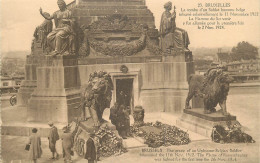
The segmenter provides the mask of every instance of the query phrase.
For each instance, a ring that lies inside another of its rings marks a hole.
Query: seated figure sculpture
[[[174,11],[175,12],[171,13],[170,12],[172,8],[172,2],[167,2],[164,6],[165,10],[162,15],[161,18],[160,26],[161,44],[160,42],[161,49],[164,53],[167,52],[171,51],[173,49],[180,50],[189,51],[188,46],[190,44],[188,35],[186,31],[180,28],[176,27],[176,22],[175,24],[176,15],[175,8],[174,6]]]
[[[49,16],[43,14],[41,7],[40,9],[40,13],[45,19],[50,20],[54,19],[55,24],[56,28],[50,33],[48,34],[47,39],[48,46],[50,47],[53,52],[53,55],[62,54],[64,54],[64,52],[68,52],[72,54],[74,54],[75,50],[74,39],[74,34],[75,36],[73,29],[74,23],[72,19],[72,15],[71,11],[66,8],[66,3],[62,0],[58,0],[57,3],[59,7],[60,10],[53,13],[53,15]]]
[[[50,20],[45,19],[39,26],[37,26],[34,32],[34,38],[32,42],[32,46],[31,48],[33,53],[35,47],[34,46],[35,43],[39,43],[41,46],[39,47],[41,47],[43,52],[45,52],[47,48],[47,35],[52,31],[53,25],[52,21]],[[42,14],[45,15],[47,17],[51,16],[50,15],[49,13],[45,12]]]

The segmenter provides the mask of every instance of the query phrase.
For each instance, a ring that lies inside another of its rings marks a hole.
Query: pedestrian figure
[[[56,141],[60,140],[59,139],[59,136],[57,128],[54,126],[53,122],[50,122],[48,123],[51,128],[50,131],[48,138],[49,140],[49,148],[52,153],[52,157],[49,159],[55,159],[55,152],[56,154],[56,159],[60,158],[59,157],[59,154],[57,153],[56,146]]]
[[[89,139],[87,141],[86,146],[86,150],[85,159],[89,160],[88,161],[88,163],[92,163],[96,162],[96,157],[97,159],[96,154],[96,150],[94,140],[95,132],[91,132],[90,135]]]
[[[114,106],[111,107],[110,111],[110,115],[109,119],[110,119],[112,124],[115,125],[116,125],[117,121],[117,113],[118,109],[118,105],[115,101]]]
[[[125,133],[126,131],[126,136],[129,137],[131,136],[130,129],[130,118],[131,110],[129,106],[128,106],[126,107],[125,107],[123,111],[125,120],[125,131],[126,129]]]
[[[70,163],[72,162],[71,157],[71,156],[73,152],[72,150],[73,146],[73,141],[74,143],[72,133],[69,132],[69,130],[70,130],[68,126],[65,126],[63,129],[63,133],[61,137],[62,143],[63,152],[64,162],[66,163],[66,162]]]
[[[127,139],[127,136],[130,136],[130,108],[123,105],[122,104],[119,108],[119,109],[117,113],[118,120],[117,123],[117,129],[119,134],[123,139]]]
[[[36,163],[38,158],[40,158],[42,154],[41,144],[41,140],[39,135],[37,133],[37,129],[35,128],[32,129],[32,134],[29,138],[28,144],[30,145],[29,154],[29,159],[33,161],[33,163]]]
[[[122,91],[120,91],[117,102],[119,107],[122,105],[126,106],[129,104],[126,103],[127,101],[128,96]]]

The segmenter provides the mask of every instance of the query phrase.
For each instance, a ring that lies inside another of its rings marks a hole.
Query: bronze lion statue
[[[188,95],[186,99],[185,109],[191,109],[189,102],[192,98],[194,96],[198,96],[203,98],[204,106],[204,113],[208,114],[216,111],[215,107],[219,104],[222,110],[223,115],[229,115],[226,108],[226,101],[229,90],[229,85],[233,80],[233,78],[228,75],[224,70],[223,68],[212,68],[207,71],[204,75],[192,75],[190,76],[188,81],[189,85],[189,90]]]
[[[113,85],[111,77],[107,72],[102,71],[98,72],[94,72],[93,74],[90,74],[89,81],[85,90],[83,94],[81,107],[82,105],[84,111],[87,107],[94,122],[94,126],[100,126],[100,125],[103,120],[102,118],[104,110],[107,108],[110,108],[110,104],[112,97],[112,95]]]

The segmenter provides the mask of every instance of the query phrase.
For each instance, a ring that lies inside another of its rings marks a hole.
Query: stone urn
[[[133,110],[134,126],[138,126],[139,127],[143,125],[144,123],[144,108],[143,110],[142,106],[135,106],[135,108]]]

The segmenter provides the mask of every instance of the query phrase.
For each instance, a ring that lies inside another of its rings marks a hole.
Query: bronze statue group
[[[40,13],[44,19],[45,19],[43,23],[36,28],[34,33],[34,37],[31,48],[32,50],[32,54],[34,54],[34,48],[36,43],[39,43],[42,50],[44,54],[55,56],[58,55],[75,55],[76,53],[77,28],[76,25],[77,24],[73,18],[71,10],[67,9],[67,6],[64,0],[58,0],[57,2],[59,10],[53,13],[52,15],[44,11],[40,8]],[[172,2],[167,2],[164,6],[165,10],[161,16],[160,29],[160,48],[164,54],[171,55],[171,51],[177,50],[178,51],[189,51],[188,46],[190,43],[188,33],[183,29],[177,27],[175,22],[176,16],[175,5],[173,11],[171,14],[172,8]],[[53,19],[56,28],[52,29],[53,27],[52,21]],[[36,52],[39,53],[39,51]]]

